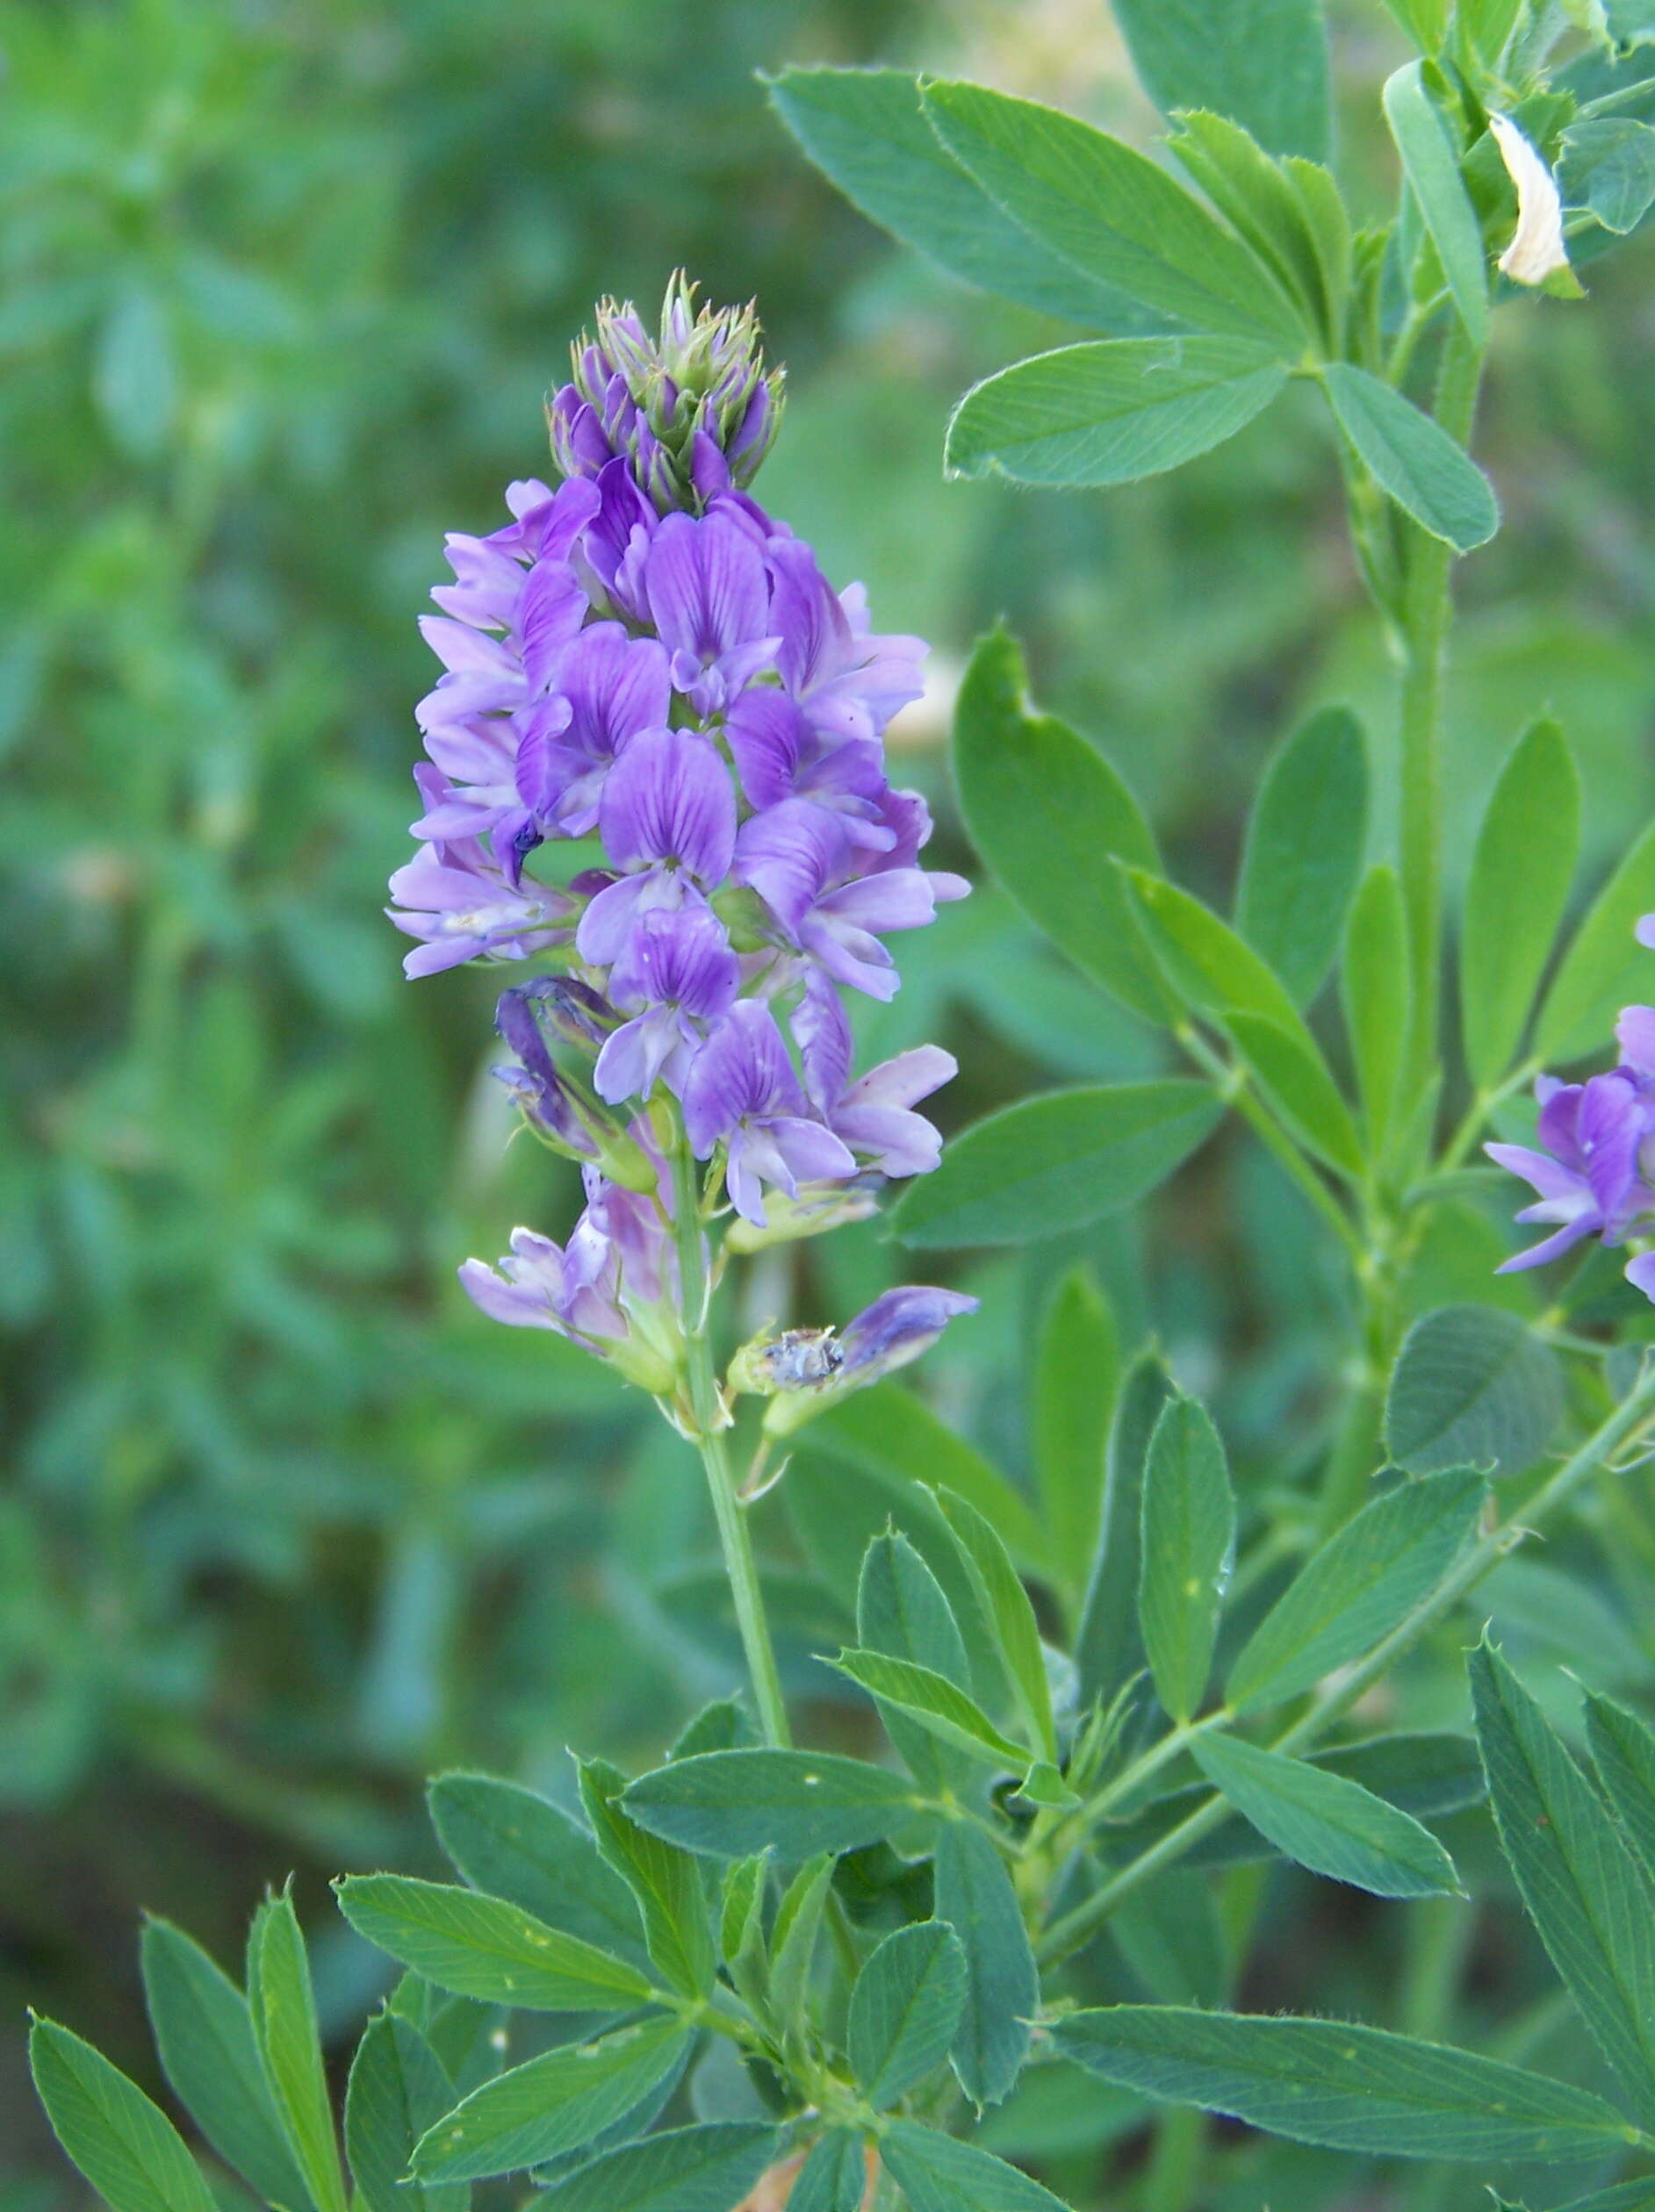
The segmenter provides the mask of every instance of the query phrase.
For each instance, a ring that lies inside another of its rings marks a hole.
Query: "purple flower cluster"
[[[844,989],[888,1001],[900,981],[886,937],[925,924],[968,885],[919,865],[932,827],[924,799],[887,780],[882,736],[894,714],[921,693],[921,641],[873,634],[860,587],[835,592],[808,546],[763,511],[746,487],[776,428],[781,380],[763,374],[751,311],[690,316],[688,289],[675,280],[656,341],[629,307],[600,310],[598,339],[576,346],[574,378],[549,405],[560,485],[512,485],[509,523],[486,537],[450,536],[450,583],[421,625],[444,671],[416,711],[428,758],[418,767],[420,853],[392,879],[392,921],[417,942],[404,965],[416,977],[469,961],[539,959],[545,973],[503,995],[497,1020],[516,1064],[501,1071],[537,1133],[586,1167],[589,1209],[565,1248],[521,1230],[500,1275],[468,1262],[465,1287],[495,1318],[558,1329],[613,1356],[632,1318],[672,1299],[668,1179],[657,1143],[720,1162],[730,1203],[752,1231],[773,1232],[775,1191],[805,1220],[829,1199],[935,1166],[939,1138],[915,1108],[955,1072],[951,1055],[926,1046],[853,1079]],[[595,835],[599,849],[554,887],[529,871],[537,851]]]
[[[1488,1157],[1531,1184],[1537,1199],[1515,1217],[1521,1223],[1551,1224],[1551,1233],[1504,1264],[1500,1273],[1543,1265],[1593,1235],[1609,1246],[1620,1245],[1638,1227],[1655,1228],[1655,1009],[1634,1005],[1623,1010],[1615,1031],[1621,1058],[1615,1069],[1572,1084],[1543,1074],[1536,1084],[1540,1108],[1536,1148],[1498,1142],[1484,1146]],[[1655,1251],[1632,1257],[1624,1271],[1627,1279],[1655,1302]],[[1637,923],[1638,942],[1655,950],[1655,914]]]

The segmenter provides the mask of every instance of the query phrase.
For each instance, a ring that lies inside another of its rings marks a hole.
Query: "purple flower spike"
[[[737,1211],[758,1227],[766,1225],[760,1186],[770,1181],[795,1197],[801,1182],[845,1179],[855,1174],[855,1160],[839,1138],[811,1118],[773,1013],[758,1001],[738,1001],[691,1064],[683,1095],[684,1124],[696,1157],[707,1159],[721,1141],[728,1144],[727,1189]]]
[[[781,640],[768,630],[768,585],[763,554],[755,540],[733,516],[720,509],[698,521],[684,514],[669,514],[660,524],[648,554],[645,574],[650,608],[656,629],[671,654],[673,684],[704,717],[721,713],[758,672],[773,663]]]
[[[695,903],[674,911],[652,910],[639,916],[625,946],[610,970],[609,990],[615,1005],[633,1016],[607,1040],[598,1059],[594,1080],[599,1095],[611,1104],[633,1097],[646,1099],[662,1078],[674,1092],[681,1092],[692,1056],[704,1039],[706,1023],[722,1019],[736,999],[740,980],[739,964],[722,925],[709,907]]]
[[[600,807],[599,828],[608,858],[622,876],[596,894],[580,922],[576,942],[583,959],[606,966],[622,953],[636,916],[652,908],[676,908],[685,904],[687,893],[713,889],[729,871],[735,842],[736,810],[734,793],[726,765],[709,737],[694,732],[665,729],[643,731],[630,741],[607,776]]]
[[[397,928],[423,942],[404,959],[404,973],[411,979],[429,975],[482,956],[519,959],[566,938],[572,902],[562,894],[536,884],[513,887],[475,838],[443,838],[428,844],[389,880],[393,905],[385,910]],[[442,779],[434,768],[423,767],[415,772],[416,782],[428,800],[433,800]]]

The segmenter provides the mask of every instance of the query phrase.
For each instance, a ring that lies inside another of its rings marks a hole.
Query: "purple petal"
[[[657,631],[672,653],[687,653],[701,668],[710,665],[731,649],[766,636],[768,597],[764,557],[748,535],[723,514],[716,512],[698,520],[681,514],[669,514],[659,526],[648,556],[644,580]]]
[[[952,1318],[978,1311],[980,1301],[970,1296],[925,1286],[907,1286],[885,1292],[846,1325],[838,1340],[843,1356],[841,1376],[855,1375],[859,1382],[872,1381],[917,1359],[935,1342]]]
[[[608,988],[615,1003],[632,1012],[652,1002],[681,1008],[689,1015],[704,1020],[721,1017],[735,1001],[740,980],[739,965],[722,923],[709,908],[698,901],[674,911],[655,911],[640,917],[612,970]]]
[[[795,934],[849,856],[846,837],[839,818],[810,801],[793,798],[752,817],[742,828],[736,844],[734,879],[756,889],[786,930]]]
[[[686,1126],[695,1154],[703,1159],[745,1118],[780,1113],[802,1114],[805,1103],[778,1026],[768,1007],[755,1000],[739,1000],[696,1055],[687,1081],[683,1102]]]
[[[1655,1252],[1637,1256],[1629,1261],[1624,1271],[1625,1278],[1647,1297],[1655,1303]],[[1646,921],[1655,921],[1655,917],[1645,917]]]
[[[717,884],[728,873],[736,844],[736,801],[727,767],[710,740],[698,732],[664,729],[644,730],[629,742],[606,781],[600,809],[600,830],[609,860],[622,868],[666,863],[677,865],[705,885]]]
[[[1623,1060],[1641,1077],[1655,1079],[1655,1008],[1636,1005],[1622,1009],[1615,1032]]]

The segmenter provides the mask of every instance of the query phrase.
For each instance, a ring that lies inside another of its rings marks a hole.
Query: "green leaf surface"
[[[347,1877],[335,1885],[342,1911],[357,1933],[434,1984],[456,1993],[520,2008],[557,2011],[624,2010],[650,2000],[651,1984],[635,1967],[536,1919],[519,1906],[461,1887],[385,1874]]]
[[[1486,1489],[1486,1478],[1475,1470],[1456,1469],[1410,1483],[1369,1504],[1309,1562],[1255,1630],[1231,1667],[1225,1694],[1233,1711],[1242,1713],[1293,1698],[1371,1648],[1435,1588],[1476,1529]]]
[[[1210,1134],[1222,1109],[1209,1086],[1185,1078],[1083,1087],[1028,1098],[989,1116],[952,1141],[937,1171],[913,1181],[891,1215],[892,1229],[903,1242],[919,1250],[1033,1241],[1126,1210],[1167,1178]]]
[[[1049,1684],[1039,1627],[1033,1604],[1007,1550],[988,1520],[966,1500],[945,1490],[936,1491],[937,1504],[954,1538],[995,1640],[996,1651],[1006,1671],[1033,1751],[1055,1765],[1058,1754]]]
[[[1076,117],[972,83],[929,82],[922,87],[925,114],[950,154],[972,175],[989,197],[1038,241],[1082,270],[1149,306],[1211,333],[1271,341],[1290,361],[1302,346],[1302,333],[1294,310],[1250,251],[1151,160]]]
[[[1121,1382],[1105,1456],[1105,1480],[1098,1535],[1074,1648],[1083,1698],[1110,1700],[1145,1663],[1136,1608],[1141,1575],[1143,1481],[1151,1436],[1173,1389],[1164,1364],[1154,1348],[1140,1355]]]
[[[1205,1409],[1193,1399],[1176,1396],[1163,1407],[1150,1442],[1144,1480],[1139,1615],[1145,1650],[1161,1704],[1174,1720],[1188,1720],[1199,1705],[1208,1680],[1224,1592],[1233,1564],[1235,1530],[1234,1505],[1224,1447]]]
[[[1579,850],[1581,801],[1579,777],[1566,740],[1556,723],[1544,717],[1530,725],[1506,762],[1489,801],[1473,851],[1461,937],[1461,1005],[1466,1060],[1474,1082],[1486,1090],[1495,1086],[1515,1054],[1566,903]]]
[[[1427,87],[1423,63],[1414,60],[1389,77],[1382,93],[1385,111],[1410,189],[1436,251],[1456,308],[1473,345],[1479,348],[1486,343],[1488,305],[1487,262],[1479,219],[1460,173],[1460,165],[1446,125]]]
[[[1655,908],[1655,823],[1648,825],[1594,900],[1575,933],[1543,1001],[1532,1042],[1536,1057],[1551,1065],[1564,1064],[1601,1052],[1620,1007],[1647,996],[1651,955],[1635,941],[1634,928],[1640,916]]]
[[[1169,1005],[1164,985],[1141,944],[1125,891],[1107,863],[1110,857],[1151,868],[1158,865],[1154,836],[1129,788],[1104,756],[1057,717],[1037,713],[1028,699],[1024,660],[1015,639],[998,628],[978,641],[963,679],[955,711],[953,759],[962,814],[975,848],[1014,902],[1083,973],[1133,1011],[1155,1023],[1166,1019]]]
[[[1223,217],[1272,272],[1302,314],[1307,331],[1318,334],[1330,350],[1341,348],[1353,263],[1349,221],[1335,183],[1327,169],[1295,155],[1288,163],[1273,159],[1241,124],[1205,108],[1182,110],[1168,143],[1178,162]]]
[[[1327,32],[1319,0],[1112,0],[1141,84],[1163,113],[1205,107],[1235,120],[1270,153],[1326,159],[1333,131]]]
[[[1594,1762],[1606,1793],[1621,1822],[1625,1837],[1649,1879],[1655,1883],[1655,1733],[1639,1718],[1602,1694],[1588,1694],[1586,1699],[1588,1742]]]
[[[997,1766],[1024,1767],[1031,1756],[1028,1748],[1018,1746],[998,1730],[973,1698],[945,1677],[912,1662],[865,1650],[845,1650],[832,1664],[839,1671],[884,1704],[899,1708],[942,1741]]]
[[[1433,420],[1397,391],[1360,369],[1335,362],[1322,370],[1322,381],[1339,426],[1383,490],[1429,533],[1464,554],[1492,539],[1499,526],[1499,509],[1489,481],[1460,446]]]
[[[865,1554],[858,1588],[857,1624],[862,1648],[918,1667],[962,1689],[972,1680],[964,1643],[948,1598],[925,1561],[907,1538],[893,1529],[871,1540]],[[977,1755],[950,1749],[932,1728],[920,1724],[894,1705],[880,1704],[881,1715],[888,1734],[922,1789],[935,1794],[957,1784],[968,1788]]]
[[[517,1783],[460,1770],[435,1777],[427,1792],[432,1821],[443,1849],[464,1879],[476,1889],[520,1906],[550,1926],[565,1929],[590,1944],[639,1960],[643,1956],[637,1909],[626,1885],[602,1859],[590,1835],[560,1807]]]
[[[1341,971],[1341,1006],[1356,1073],[1370,1152],[1378,1159],[1384,1156],[1397,1112],[1412,1007],[1411,977],[1407,956],[1406,911],[1397,873],[1388,864],[1378,864],[1367,873],[1352,903],[1344,935]]]
[[[861,1970],[851,1995],[846,2046],[853,2075],[867,2101],[877,2109],[889,2108],[945,2061],[960,2024],[967,1993],[967,1957],[952,1927],[939,1920],[898,1928],[880,1943]]]
[[[781,2139],[775,2129],[758,2122],[716,2122],[668,2129],[606,2152],[583,2165],[553,2189],[530,2202],[548,2212],[725,2212],[742,2202],[780,2151]]]
[[[29,2036],[29,2057],[35,2087],[59,2141],[70,2159],[114,2212],[215,2212],[213,2198],[199,2169],[176,2130],[158,2107],[90,2045],[58,2024],[37,2018]]]
[[[409,2021],[386,2012],[370,2024],[353,2059],[346,2096],[345,2137],[351,2173],[363,2212],[466,2212],[471,2193],[464,2184],[431,2187],[405,2180],[416,2144],[455,2104],[453,2086],[428,2043]]]
[[[785,1860],[798,1861],[819,1851],[847,1852],[885,1839],[909,1821],[918,1803],[912,1783],[884,1769],[837,1755],[788,1750],[749,1749],[702,1755],[642,1776],[625,1790],[624,1810],[645,1829],[691,1852],[736,1858],[772,1848]]]
[[[831,1854],[824,1850],[808,1860],[797,1871],[781,1897],[771,1934],[772,1963],[766,2000],[786,2031],[795,2036],[807,2033],[809,1991],[817,1942],[836,1863]]]
[[[1295,2140],[1364,2154],[1464,2161],[1484,2165],[1507,2159],[1564,2162],[1606,2155],[1628,2141],[1632,2132],[1615,2109],[1590,2093],[1473,2054],[1377,2029],[1342,2022],[1145,2007],[1119,2007],[1074,2014],[1054,2023],[1052,2039],[1058,2050],[1109,2081],[1158,2099],[1199,2106]]]
[[[474,2091],[420,2138],[412,2170],[426,2184],[475,2180],[537,2165],[590,2142],[645,2099],[680,2062],[688,2033],[678,2020],[661,2019],[615,2029],[597,2042],[558,2048],[507,2072]]]
[[[1332,966],[1362,867],[1366,843],[1369,779],[1366,746],[1361,725],[1348,709],[1335,706],[1315,714],[1292,733],[1271,758],[1249,819],[1236,906],[1236,927],[1277,974],[1300,1007],[1313,1000]]]
[[[586,1761],[578,1767],[581,1797],[600,1853],[631,1892],[643,1926],[647,1952],[670,1986],[684,1996],[702,1997],[711,1989],[717,1963],[702,1871],[689,1856],[634,1821],[622,1801],[626,1778],[608,1762]]]
[[[1655,128],[1636,118],[1622,116],[1583,119],[1572,124],[1563,134],[1558,175],[1565,205],[1587,209],[1604,228],[1620,236],[1636,229],[1655,201]]]
[[[1428,1829],[1357,1784],[1306,1762],[1281,1756],[1229,1736],[1209,1733],[1193,1741],[1191,1753],[1206,1778],[1283,1854],[1310,1871],[1381,1896],[1404,1898],[1450,1893],[1458,1885],[1451,1860]]]
[[[1301,1146],[1349,1179],[1361,1180],[1364,1157],[1354,1119],[1317,1046],[1296,1028],[1289,1030],[1266,1016],[1237,1011],[1227,1017],[1227,1025],[1235,1047],[1262,1089]]]
[[[151,1919],[143,1928],[140,1957],[147,2007],[163,2071],[174,2092],[218,2155],[269,2202],[302,2212],[309,2199],[280,2128],[259,2063],[247,2004],[241,1990],[192,1938],[164,1920]]]
[[[1064,2212],[1059,2199],[1031,2178],[983,2149],[909,2122],[898,2122],[880,2139],[882,2160],[902,2190],[910,2212]]]
[[[813,2147],[787,2199],[787,2212],[861,2212],[867,2180],[867,2166],[861,2137],[851,2129],[837,2129],[824,2134]]]
[[[950,477],[975,480],[998,475],[1023,484],[1068,488],[1119,485],[1176,468],[1235,435],[1280,393],[1287,374],[1274,348],[1246,339],[1172,335],[1097,341],[1065,347],[1018,362],[976,384],[960,401],[947,425],[944,463]]]
[[[1421,1318],[1405,1338],[1389,1386],[1385,1419],[1387,1447],[1397,1465],[1418,1475],[1463,1466],[1483,1466],[1507,1475],[1531,1464],[1546,1448],[1562,1411],[1562,1387],[1556,1355],[1518,1317],[1499,1308],[1470,1304],[1444,1307]]]
[[[264,2078],[280,2124],[318,2212],[346,2212],[346,2194],[323,2059],[306,1948],[290,1896],[284,1894],[260,1906],[249,1935],[248,1979],[249,2014]]]
[[[1077,1605],[1096,1548],[1104,1491],[1108,1436],[1120,1378],[1121,1359],[1112,1308],[1086,1269],[1075,1268],[1061,1279],[1047,1307],[1035,1350],[1032,1428],[1035,1474],[1059,1586],[1070,1605]]]
[[[1156,327],[1161,319],[1125,294],[1085,275],[1012,220],[949,154],[925,118],[917,79],[902,70],[789,68],[770,83],[771,101],[812,162],[869,219],[963,282],[1045,313],[1102,330],[1127,333]]]
[[[1648,1888],[1613,1820],[1533,1699],[1500,1655],[1486,1643],[1472,1654],[1470,1670],[1476,1724],[1500,1842],[1530,1917],[1587,2026],[1641,2115],[1655,2118],[1655,1914]]]
[[[1029,2053],[1032,2023],[1040,2007],[1040,1983],[1021,1907],[1001,1854],[982,1829],[962,1821],[946,1823],[938,1840],[933,1870],[935,1916],[952,1925],[964,1950],[968,1971],[964,2008],[951,2053],[954,2071],[966,2094],[978,2108],[998,2103],[1009,2094]]]

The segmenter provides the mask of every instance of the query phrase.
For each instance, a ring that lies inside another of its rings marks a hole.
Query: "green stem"
[[[1435,1061],[1438,1030],[1442,885],[1442,754],[1448,635],[1452,616],[1450,546],[1411,522],[1405,527],[1406,563],[1401,611],[1403,663],[1400,703],[1400,875],[1407,916],[1413,994],[1413,1020],[1408,1064],[1411,1089],[1425,1081]],[[1436,420],[1462,446],[1471,438],[1483,358],[1456,319],[1446,335],[1436,398]]]
[[[1655,1417],[1655,1366],[1651,1367],[1628,1397],[1517,1512],[1473,1545],[1442,1583],[1270,1748],[1287,1756],[1304,1751],[1350,1709],[1428,1630],[1445,1617],[1478,1582],[1562,1505],[1613,1454]],[[1227,1802],[1216,1795],[1047,1929],[1038,1949],[1043,1964],[1055,1964],[1083,1946],[1124,1899],[1219,1827],[1228,1815]]]
[[[1143,2212],[1188,2212],[1201,2180],[1202,2152],[1206,2144],[1206,2114],[1197,2109],[1163,2112],[1155,2122],[1155,2139],[1143,2187]]]
[[[675,1228],[680,1268],[687,1375],[699,1448],[705,1469],[738,1627],[766,1742],[784,1749],[790,1744],[790,1731],[747,1522],[740,1504],[724,1439],[725,1415],[717,1384],[709,1327],[708,1275],[695,1166],[681,1140],[673,1152]]]

